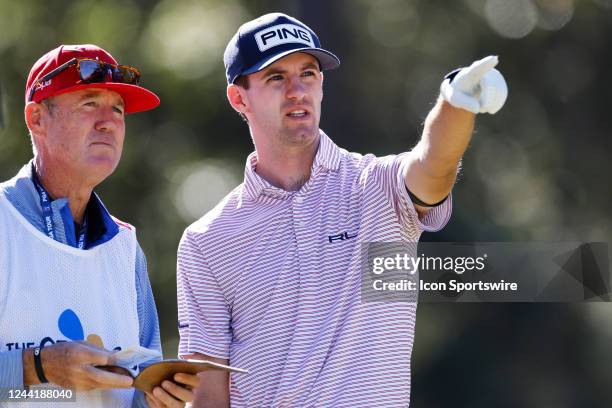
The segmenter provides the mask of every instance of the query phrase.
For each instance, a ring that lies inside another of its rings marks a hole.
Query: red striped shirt
[[[288,192],[271,185],[255,172],[257,157],[254,152],[247,159],[244,182],[231,192],[220,204],[185,230],[178,253],[179,356],[200,353],[229,360],[230,364],[250,370],[248,375],[231,375],[231,407],[277,406],[296,407],[341,407],[408,406],[410,391],[410,361],[415,325],[416,303],[361,303],[361,244],[369,242],[417,243],[422,230],[434,231],[443,227],[449,219],[452,206],[451,199],[432,209],[421,222],[410,200],[402,177],[402,166],[407,153],[379,158],[350,152],[339,148],[321,131],[319,148],[314,160],[310,179],[297,192]],[[328,238],[346,234],[342,240]]]

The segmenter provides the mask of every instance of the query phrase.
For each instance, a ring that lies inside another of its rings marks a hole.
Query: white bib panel
[[[71,341],[86,340],[89,335],[99,335],[106,349],[124,348],[139,344],[139,325],[137,312],[135,280],[136,234],[134,230],[122,229],[109,241],[88,250],[80,250],[53,240],[30,224],[12,205],[4,196],[0,194],[0,351],[44,345],[50,345],[59,341]],[[131,407],[133,389],[116,389],[104,391],[76,391],[77,403],[64,403],[71,407]],[[0,406],[41,408],[65,405],[57,402],[14,403],[10,402]]]

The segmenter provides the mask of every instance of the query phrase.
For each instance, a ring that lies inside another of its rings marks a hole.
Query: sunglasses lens
[[[140,75],[137,70],[131,67],[123,66],[119,66],[117,67],[113,67],[113,81],[118,82],[130,84],[138,84]]]
[[[140,74],[137,69],[129,66],[117,66],[94,60],[79,60],[79,70],[82,81],[86,83],[90,83],[103,82],[110,79],[109,77],[112,76],[112,81],[120,83],[133,84],[135,85],[139,83]]]
[[[82,81],[86,83],[95,82],[103,82],[104,80],[106,70],[105,68],[105,64],[92,60],[81,60],[79,63],[79,70]]]

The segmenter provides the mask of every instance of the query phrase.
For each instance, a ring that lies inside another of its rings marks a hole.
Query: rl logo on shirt
[[[310,47],[315,47],[314,42],[309,32],[303,28],[292,24],[280,24],[262,30],[255,34],[255,38],[258,45],[259,50],[263,52],[273,47],[284,44],[291,43],[302,43]]]
[[[350,234],[348,232],[340,233],[340,234],[332,235],[328,236],[329,243],[332,243],[336,241],[342,241],[350,239],[357,237],[357,233],[352,234],[354,235],[348,235]]]

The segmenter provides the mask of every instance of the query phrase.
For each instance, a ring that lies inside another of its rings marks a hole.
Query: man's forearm
[[[455,181],[459,163],[470,141],[474,125],[474,114],[465,110],[453,107],[440,97],[434,107],[427,116],[421,140],[412,151],[406,166],[404,176],[406,185],[410,191],[423,201],[427,203],[436,203],[449,194]]]
[[[24,349],[22,356],[23,378],[23,386],[29,386],[39,384],[40,382],[37,375],[35,370],[34,359],[34,349]]]
[[[465,110],[454,107],[440,97],[434,107],[427,116],[421,140],[417,146],[420,160],[428,174],[434,177],[443,177],[455,174],[459,163],[470,141],[474,126],[475,115]]]
[[[504,104],[508,95],[507,86],[501,73],[494,68],[498,63],[498,56],[488,56],[473,63],[468,67],[462,68],[446,76],[441,85],[441,94],[435,106],[429,114],[426,120],[422,138],[415,148],[407,157],[403,174],[406,186],[418,198],[428,204],[438,202],[450,192],[455,181],[459,163],[471,139],[476,113],[486,113],[495,114]],[[426,208],[417,208],[421,215],[425,213]]]

